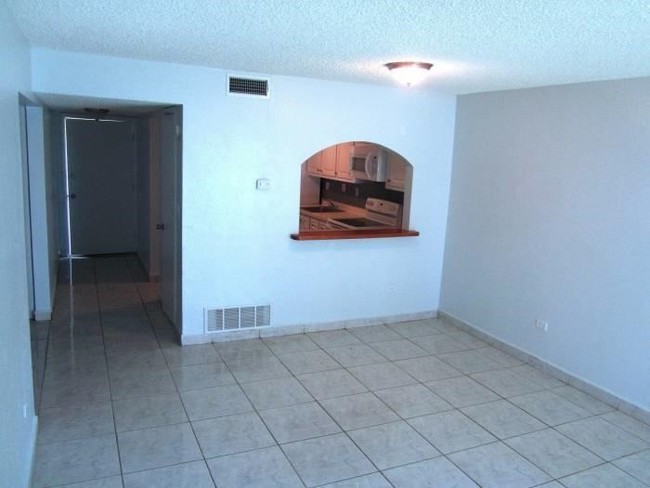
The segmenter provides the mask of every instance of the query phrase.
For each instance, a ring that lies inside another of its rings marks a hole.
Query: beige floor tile
[[[214,479],[219,487],[237,487],[284,488],[303,488],[303,484],[281,450],[277,447],[269,447],[263,449],[209,459],[208,463]]]
[[[549,476],[504,444],[500,442],[474,448],[453,454],[449,456],[452,462],[482,487],[487,488],[529,488],[550,480]]]
[[[192,424],[204,456],[208,458],[268,447],[274,445],[275,441],[256,413],[246,413],[231,416],[194,422]]]
[[[522,410],[505,400],[498,400],[498,401],[467,407],[460,410],[470,418],[497,437],[502,439],[535,431],[545,429],[546,425]]]
[[[186,391],[181,393],[182,402],[191,421],[201,420],[211,418],[222,417],[252,411],[253,407],[239,385],[226,385],[207,389]]]
[[[347,371],[341,369],[330,371],[300,375],[297,378],[306,389],[318,400],[343,396],[367,391],[366,387],[356,379]]]
[[[123,472],[127,473],[178,464],[201,459],[202,455],[191,427],[189,423],[185,423],[140,430],[117,433]]]
[[[612,460],[650,448],[650,445],[639,438],[616,426],[607,422],[601,418],[592,418],[581,420],[557,426],[556,429],[579,444],[590,450],[605,460]]]
[[[473,488],[479,488],[473,481],[446,458],[439,457],[434,459],[427,460],[388,470],[384,474],[388,478],[395,488],[419,488],[427,486],[436,487]]]
[[[412,384],[417,382],[414,378],[392,363],[379,363],[381,364],[359,366],[350,368],[347,370],[370,390],[379,390]]]
[[[322,406],[344,430],[348,430],[382,424],[399,420],[399,417],[374,395],[370,393],[359,394],[325,400],[320,401]]]
[[[644,488],[645,485],[611,464],[606,464],[560,479],[561,483],[568,488],[592,488],[596,487],[629,488]]]
[[[375,394],[394,411],[403,418],[407,418],[421,416],[448,410],[453,408],[450,404],[421,384],[416,384],[376,391]]]
[[[479,383],[467,376],[462,376],[451,378],[438,380],[426,383],[426,386],[446,400],[455,407],[459,408],[494,401],[500,399],[499,396]]]
[[[408,420],[408,423],[413,427],[440,451],[445,454],[466,449],[496,441],[496,438],[473,421],[458,411],[454,410]]]
[[[560,478],[592,467],[603,463],[603,460],[556,431],[551,429],[547,429],[506,440],[506,444],[554,478]]]
[[[36,448],[35,465],[33,480],[33,487],[38,488],[107,477],[120,474],[120,468],[117,447],[114,434],[69,441],[41,444]]]
[[[377,470],[374,467],[361,451],[342,433],[283,445],[283,450],[306,485],[310,487],[371,473]]]
[[[111,402],[102,402],[70,407],[42,408],[39,413],[39,428],[38,443],[44,443],[71,440],[110,434],[115,432]]]
[[[268,380],[260,382],[244,383],[242,387],[247,396],[256,408],[260,410],[283,407],[303,403],[312,402],[314,399],[302,385],[294,377],[287,377]]]
[[[215,485],[204,460],[197,461],[144,471],[124,475],[124,488],[214,488]]]
[[[178,393],[174,392],[167,394],[148,397],[134,398],[113,401],[113,408],[116,426],[118,432],[148,428],[172,424],[182,423],[188,420],[182,403]]]
[[[440,452],[436,449],[417,432],[404,421],[392,423],[350,431],[348,435],[354,442],[375,465],[382,470],[439,456]]]

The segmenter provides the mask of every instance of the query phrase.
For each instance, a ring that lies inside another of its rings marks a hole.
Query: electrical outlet
[[[359,197],[360,192],[358,187],[356,188],[355,189],[355,196],[358,197]]]
[[[341,190],[344,194],[346,191],[346,185],[347,184],[343,183],[341,185]]]
[[[549,331],[548,330],[548,322],[540,320],[541,319],[536,319],[535,322],[535,327],[545,332]]]

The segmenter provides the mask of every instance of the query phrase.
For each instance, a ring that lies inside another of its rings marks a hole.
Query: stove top
[[[341,224],[345,226],[349,226],[351,228],[385,228],[389,226],[380,222],[364,218],[342,218],[340,219],[336,219],[336,222]]]

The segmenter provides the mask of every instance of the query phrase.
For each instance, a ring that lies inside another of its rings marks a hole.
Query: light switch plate
[[[268,191],[270,188],[270,180],[266,178],[261,178],[256,180],[256,189],[260,191]]]

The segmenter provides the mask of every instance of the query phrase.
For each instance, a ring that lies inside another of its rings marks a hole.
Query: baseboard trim
[[[439,313],[435,310],[428,311],[369,318],[309,324],[299,324],[279,326],[273,326],[256,329],[242,329],[205,334],[189,335],[182,335],[181,340],[182,345],[191,345],[215,342],[224,342],[236,340],[249,339],[297,334],[330,330],[346,329],[365,326],[397,323],[432,318],[436,318]]]
[[[640,406],[621,398],[607,389],[597,386],[585,379],[571,373],[562,368],[504,341],[499,339],[478,327],[462,320],[446,312],[438,310],[438,318],[486,342],[494,347],[514,356],[519,359],[582,391],[615,408],[643,422],[650,424],[650,412]]]
[[[31,487],[33,483],[36,455],[37,444],[39,427],[39,417],[36,415],[34,415],[33,428],[31,439],[31,457],[29,463],[29,470],[27,478],[28,483],[27,487]]]

